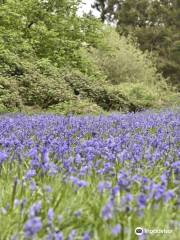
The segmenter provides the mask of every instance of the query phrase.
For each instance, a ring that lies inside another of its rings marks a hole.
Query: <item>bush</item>
[[[26,105],[30,106],[37,105],[43,108],[47,108],[52,105],[69,100],[69,99],[73,98],[73,94],[70,87],[62,80],[60,75],[59,78],[49,77],[40,73],[37,71],[38,72],[34,72],[26,74],[25,74],[18,79],[19,83],[19,87],[20,95],[22,96],[23,102]]]
[[[162,78],[160,74],[157,74],[157,71],[151,58],[148,54],[142,52],[130,38],[120,37],[113,28],[107,28],[104,32],[104,37],[101,44],[98,49],[91,49],[91,53],[94,58],[102,71],[106,74],[110,83],[115,84],[119,84],[123,82],[145,82],[148,84],[154,84]]]
[[[66,82],[70,85],[73,90],[75,95],[79,97],[81,99],[87,99],[87,97],[91,101],[95,103],[105,110],[108,111],[114,109],[120,109],[122,108],[118,106],[122,106],[125,103],[123,95],[118,96],[115,88],[111,87],[106,80],[102,78],[98,79],[94,78],[95,77],[90,77],[78,71],[73,71],[64,75],[64,78]]]
[[[48,111],[53,113],[60,114],[64,114],[66,115],[70,113],[75,114],[99,114],[104,112],[103,109],[96,104],[89,101],[90,100],[82,99],[83,100],[75,99],[77,100],[73,100],[57,104],[57,105],[52,106],[48,108]]]
[[[18,86],[17,82],[14,78],[10,77],[2,77],[1,75],[0,80],[0,109],[1,109],[0,111],[12,111],[17,109],[21,109],[22,105],[22,102],[20,96],[19,97]]]
[[[5,113],[7,112],[7,108],[1,103],[0,104],[0,114]]]
[[[97,78],[94,76],[88,76],[87,74],[81,73],[81,72],[77,70],[66,72],[68,71],[64,71],[64,77],[63,77],[67,84],[71,87],[73,91],[75,96],[77,96],[82,99],[87,98],[91,99],[91,101],[97,102],[100,96],[104,90],[104,86],[108,83],[102,78]]]

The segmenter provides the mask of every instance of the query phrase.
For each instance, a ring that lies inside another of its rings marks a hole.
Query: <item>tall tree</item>
[[[96,0],[93,7],[101,12],[101,17],[102,21],[107,21],[115,23],[117,27],[117,31],[121,34],[132,34],[137,38],[139,43],[142,50],[146,50],[153,51],[159,56],[158,61],[158,66],[159,70],[163,72],[164,76],[170,78],[170,82],[174,84],[180,85],[180,79],[179,81],[180,71],[180,50],[179,46],[180,40],[180,31],[179,33],[180,25],[180,0]]]
[[[78,17],[76,13],[79,4],[79,0],[27,0],[22,2],[21,0],[1,0],[0,5],[0,65],[3,60],[5,61],[5,55],[14,55],[22,57],[24,56],[31,55],[32,57],[45,58],[56,64],[58,67],[65,66],[68,64],[75,66],[79,60],[79,57],[77,51],[81,46],[84,41],[90,44],[95,44],[98,25],[97,21],[83,17],[82,18]]]

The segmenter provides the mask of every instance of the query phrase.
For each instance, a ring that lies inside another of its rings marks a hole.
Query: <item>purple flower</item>
[[[121,226],[122,225],[119,224],[115,225],[112,229],[112,233],[115,237],[116,236],[121,232]]]
[[[48,166],[48,174],[49,176],[53,176],[57,174],[58,172],[58,167],[53,163],[49,163]]]
[[[77,164],[81,164],[82,160],[81,156],[79,155],[81,154],[77,154],[75,158],[75,161]]]
[[[104,221],[108,220],[113,218],[113,203],[114,202],[110,201],[102,208],[101,213],[101,215]]]
[[[167,183],[167,177],[165,173],[161,175],[161,180],[163,185],[166,185]]]
[[[84,232],[82,239],[85,240],[90,240],[90,236],[89,232]]]
[[[146,196],[143,194],[141,194],[137,197],[137,201],[139,208],[145,208],[147,199],[146,200]]]
[[[180,161],[177,161],[171,164],[172,168],[175,168],[180,167]]]
[[[79,180],[77,177],[71,176],[70,179],[74,185],[75,185],[80,188],[83,187],[89,186],[88,185],[88,183],[87,182],[83,180]]]
[[[54,240],[63,240],[64,238],[63,233],[61,232],[56,232],[58,233],[54,233]]]
[[[73,229],[70,233],[68,237],[68,240],[74,240],[76,236],[76,230]]]
[[[51,186],[46,185],[44,186],[43,187],[44,191],[48,193],[52,192],[52,190]]]
[[[29,212],[29,217],[35,217],[40,211],[42,206],[40,201],[36,203],[35,203],[30,207]]]
[[[120,188],[119,190],[119,186],[116,186],[112,188],[112,195],[114,198],[117,194],[118,195]]]
[[[8,155],[5,153],[0,151],[0,164],[1,164],[7,159]]]
[[[71,176],[70,177],[71,182],[75,185],[78,185],[79,179],[77,177]]]
[[[63,240],[64,238],[64,236],[62,232],[57,232],[53,233],[50,233],[46,239],[47,240]]]
[[[48,149],[47,149],[44,147],[43,146],[42,153],[42,158],[43,164],[48,163],[49,163],[49,154]]]
[[[41,230],[42,226],[42,223],[40,218],[38,217],[32,217],[34,218],[30,218],[29,221],[28,219],[24,226],[24,231],[25,237],[30,238],[28,237],[32,237]]]
[[[33,159],[37,159],[38,153],[37,148],[35,147],[29,151],[28,156]]]
[[[158,200],[163,197],[163,195],[165,191],[165,187],[161,185],[158,185],[156,188],[154,195],[155,200]]]
[[[32,169],[31,169],[27,171],[25,175],[25,179],[29,179],[35,176],[36,174],[36,170]]]
[[[107,182],[101,181],[103,182],[99,182],[98,186],[98,190],[101,194],[105,189],[111,189],[112,184],[110,183],[112,182],[105,181]]]
[[[51,223],[52,223],[52,222],[54,218],[54,211],[51,207],[48,211],[48,222]]]
[[[36,184],[36,182],[34,181],[30,181],[29,186],[29,187],[31,191],[35,191],[37,187]]]
[[[126,173],[121,171],[118,176],[118,184],[120,187],[121,188],[125,189],[130,187],[130,182],[127,174]]]
[[[164,203],[165,202],[167,202],[172,199],[175,195],[172,190],[168,190],[170,191],[165,192],[163,196]]]
[[[79,210],[75,212],[74,214],[78,219],[81,215],[81,210]]]
[[[87,182],[83,180],[79,180],[78,185],[79,188],[83,187],[87,187],[88,186],[88,182]]]
[[[132,194],[128,193],[126,194],[123,196],[122,196],[121,200],[122,204],[126,204],[126,205],[130,203],[133,199],[133,198]]]

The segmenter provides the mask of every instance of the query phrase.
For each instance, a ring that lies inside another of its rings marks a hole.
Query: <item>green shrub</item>
[[[129,104],[131,105],[124,91],[120,90],[116,87],[112,85],[108,84],[108,82],[102,79],[98,81],[95,79],[76,71],[66,74],[64,77],[66,81],[72,88],[75,94],[79,96],[82,100],[84,98],[88,98],[90,99],[106,111],[115,110],[129,109],[130,108]]]
[[[104,32],[104,36],[101,43],[97,49],[91,49],[91,53],[93,57],[96,61],[99,67],[107,76],[110,83],[115,84],[119,84],[123,82],[145,82],[148,84],[154,84],[162,78],[160,74],[157,74],[157,70],[150,55],[142,52],[130,38],[120,37],[113,28],[108,27]]]
[[[73,98],[73,94],[71,89],[59,75],[59,77],[47,76],[43,74],[42,74],[38,71],[34,71],[36,72],[30,72],[25,74],[18,78],[19,87],[19,91],[23,101],[24,105],[32,106],[36,105],[39,106],[44,109],[47,108],[52,105],[69,100]]]
[[[22,105],[22,102],[20,96],[19,97],[18,86],[17,82],[14,78],[10,77],[2,77],[1,75],[0,80],[0,105],[2,110],[5,111],[12,111],[17,109],[21,109]]]
[[[93,101],[96,102],[99,97],[99,96],[104,90],[104,85],[108,84],[107,83],[103,78],[97,78],[94,76],[88,76],[87,74],[81,73],[81,72],[77,70],[66,72],[68,71],[64,71],[64,77],[63,77],[66,82],[72,89],[74,93],[74,95],[78,96],[82,99],[85,98],[89,98]]]
[[[9,110],[1,103],[0,104],[0,114],[5,113]]]
[[[56,105],[49,107],[48,110],[50,112],[58,114],[64,114],[66,115],[70,113],[75,114],[99,114],[104,112],[103,109],[96,104],[89,101],[90,100],[83,99],[81,100],[77,99],[75,100],[68,101],[66,102],[60,103]]]

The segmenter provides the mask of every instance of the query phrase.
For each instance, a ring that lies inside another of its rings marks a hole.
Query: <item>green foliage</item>
[[[99,114],[104,112],[104,111],[101,107],[94,103],[89,101],[90,100],[82,99],[75,99],[77,100],[72,100],[57,104],[58,105],[51,106],[48,108],[48,112],[50,112],[58,114],[64,114],[66,115],[70,113],[73,114],[93,114]]]
[[[65,81],[70,85],[73,90],[75,95],[80,99],[90,99],[90,101],[95,103],[103,109],[107,111],[114,110],[121,110],[125,108],[126,103],[126,99],[123,95],[123,94],[117,92],[116,89],[111,86],[105,79],[101,78],[99,79],[85,75],[78,71],[74,71],[66,74],[64,76]]]
[[[19,86],[19,90],[24,104],[29,106],[38,105],[43,108],[47,108],[49,106],[56,104],[60,102],[66,101],[72,98],[73,98],[73,94],[70,88],[63,80],[60,75],[58,78],[54,78],[49,76],[48,77],[38,72],[34,72],[26,74],[25,74],[20,78],[18,78]]]
[[[179,31],[180,1],[178,0],[156,0],[152,1],[146,0],[96,0],[94,6],[101,14],[101,18],[103,22],[106,21],[112,22],[116,24],[117,31],[122,35],[126,35],[131,34],[137,39],[141,49],[145,52],[145,50],[152,51],[158,56],[157,66],[159,71],[162,72],[164,77],[169,78],[169,83],[170,83],[180,88],[179,82],[180,68],[180,51],[179,44],[180,36]]]
[[[113,28],[107,27],[101,24],[98,20],[91,16],[87,15],[79,18],[76,14],[79,2],[78,0],[66,0],[62,1],[56,0],[41,1],[37,0],[28,0],[23,3],[19,0],[8,0],[0,3],[0,112],[16,111],[20,111],[28,113],[44,111],[52,111],[67,114],[68,112],[80,114],[81,113],[97,113],[103,111],[137,111],[146,108],[169,104],[177,105],[178,99],[177,94],[162,87],[165,83],[160,73],[158,75],[154,60],[150,55],[139,50],[138,45],[130,38],[120,37]],[[172,57],[175,59],[175,63],[168,59],[170,67],[174,66],[174,74],[176,75],[177,63],[179,47],[177,37],[173,45],[173,49],[174,53]],[[160,65],[167,65],[167,61],[163,59],[157,63]]]
[[[13,78],[3,77],[0,76],[0,112],[8,111],[6,110],[12,111],[16,109],[20,109],[22,105],[22,103],[21,99],[19,95],[17,83]]]
[[[147,84],[143,83],[124,83],[117,85],[115,88],[115,92],[123,94],[126,99],[127,105],[129,109],[126,110],[131,111],[137,111],[149,108],[158,108],[162,106],[162,104],[166,104],[166,100],[162,94],[166,92],[160,87],[156,86],[148,86]]]
[[[47,58],[59,67],[66,66],[67,64],[70,66],[77,67],[81,60],[77,50],[82,46],[82,42],[95,45],[98,38],[98,34],[97,29],[99,29],[99,25],[98,21],[94,19],[82,18],[77,17],[76,12],[79,1],[75,0],[60,1],[54,0],[43,1],[33,0],[27,0],[24,4],[19,0],[15,0],[11,1],[7,1],[3,4],[0,5],[0,46],[2,45],[6,52],[8,51],[12,54],[29,57],[34,55],[39,58]]]
[[[157,74],[157,70],[153,62],[151,57],[147,54],[138,49],[136,45],[131,40],[124,37],[120,37],[113,28],[107,28],[104,32],[104,37],[101,46],[97,49],[93,49],[92,52],[93,57],[97,60],[97,63],[100,67],[103,72],[108,76],[108,80],[113,84],[118,84],[122,82],[145,82],[148,84],[154,84],[159,81],[161,77],[160,74]]]

